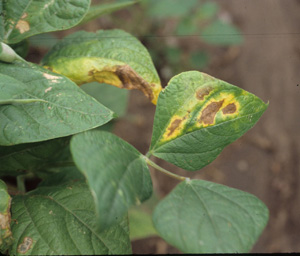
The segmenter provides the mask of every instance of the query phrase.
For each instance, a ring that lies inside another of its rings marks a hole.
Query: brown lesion
[[[231,114],[235,113],[237,109],[235,104],[233,103],[228,104],[225,108],[222,109],[223,114]]]
[[[33,241],[34,240],[30,237],[24,237],[23,242],[20,244],[19,245],[17,251],[20,253],[24,254],[31,248]]]
[[[199,100],[203,100],[204,98],[204,96],[208,95],[213,89],[209,86],[205,86],[207,87],[200,88],[200,89],[196,91],[196,98]]]
[[[181,119],[175,119],[168,128],[169,132],[167,135],[167,136],[171,136],[174,132],[179,126],[183,120]]]
[[[217,102],[213,102],[208,105],[202,112],[201,116],[199,120],[199,123],[202,123],[206,125],[213,124],[214,122],[215,116],[218,111],[219,111],[223,104],[224,100]]]
[[[144,79],[128,65],[117,65],[117,66],[105,68],[100,71],[94,69],[89,71],[87,75],[92,76],[99,82],[106,83],[116,86],[120,88],[125,88],[130,90],[133,89],[137,89],[143,92],[152,102],[156,101],[155,97],[158,97],[154,94],[153,89],[156,85],[149,83]]]

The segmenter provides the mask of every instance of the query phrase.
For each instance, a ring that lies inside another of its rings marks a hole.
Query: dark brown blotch
[[[168,128],[169,132],[167,135],[168,136],[172,135],[173,133],[180,124],[181,124],[182,120],[183,119],[175,119]]]
[[[154,85],[150,84],[146,81],[138,74],[128,65],[123,65],[125,66],[116,66],[116,70],[115,73],[118,77],[122,83],[122,88],[131,89],[137,89],[143,92],[151,101],[154,97],[151,87],[154,87]]]
[[[209,87],[204,87],[199,89],[199,90],[196,91],[196,98],[199,100],[203,100],[204,98],[204,96],[208,95],[212,90],[212,88],[208,86]]]
[[[235,113],[237,109],[235,104],[233,103],[228,104],[224,109],[222,109],[223,114],[231,114]]]
[[[205,124],[205,125],[212,124],[213,124],[214,120],[216,114],[222,106],[224,101],[224,100],[217,102],[213,102],[208,105],[203,111],[199,120],[199,122]]]

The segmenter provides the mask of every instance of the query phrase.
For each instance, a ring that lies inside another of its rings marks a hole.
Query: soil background
[[[255,253],[294,252],[300,252],[300,171],[299,164],[300,142],[300,15],[300,0],[217,0],[224,12],[228,14],[233,23],[240,28],[244,37],[244,43],[240,46],[227,49],[215,49],[217,55],[207,68],[200,70],[244,89],[256,95],[270,104],[268,108],[259,121],[249,132],[223,150],[218,158],[199,172],[188,172],[156,158],[152,159],[158,164],[167,169],[184,176],[212,181],[245,191],[253,194],[262,200],[269,208],[270,218],[267,226],[251,252]],[[136,147],[141,153],[146,153],[150,144],[155,107],[145,99],[141,92],[131,91],[128,109],[128,115],[135,118],[125,118],[118,121],[115,128],[115,133]],[[144,254],[167,254],[180,252],[157,237],[138,240],[133,242],[133,253]],[[179,183],[154,170],[151,170],[154,186],[159,195],[163,197]],[[83,28],[92,31],[102,28],[112,28],[112,24],[105,17]],[[125,20],[130,19],[130,15],[125,11],[110,15],[118,15]],[[184,43],[182,47],[198,47],[191,37],[188,43]],[[131,31],[137,31],[141,25],[137,24]],[[31,55],[38,54],[31,49]]]
[[[226,148],[215,161],[197,173],[189,173],[158,159],[154,159],[157,163],[167,169],[186,176],[213,181],[246,191],[255,195],[266,204],[270,212],[270,218],[269,223],[251,252],[271,253],[276,252],[300,252],[300,173],[299,164],[300,142],[300,18],[300,0],[218,0],[217,2],[230,16],[242,31],[244,38],[244,42],[237,53],[233,50],[228,51],[204,71],[212,75],[253,93],[269,103],[269,107],[255,127],[241,138]],[[116,133],[138,148],[142,153],[146,153],[150,142],[154,112],[155,108],[147,103],[138,92],[132,92],[128,112],[138,116],[140,121],[135,125],[121,120],[116,128]],[[133,242],[133,253],[180,253],[169,245],[167,245],[161,238],[149,238]],[[178,183],[153,170],[152,175],[155,185],[161,196],[165,195]]]

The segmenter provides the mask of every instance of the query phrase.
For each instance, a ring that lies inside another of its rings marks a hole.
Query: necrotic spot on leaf
[[[133,89],[137,89],[141,91],[155,104],[156,104],[157,99],[160,89],[157,91],[154,84],[149,83],[144,79],[137,73],[128,65],[118,65],[116,66],[103,68],[102,70],[93,69],[88,72],[88,76],[90,76],[92,80],[93,78],[100,83],[105,83],[110,84],[116,86],[120,88],[125,88],[130,90]]]
[[[24,20],[19,20],[17,24],[16,23],[16,28],[18,29],[21,34],[30,30],[30,26],[28,22]]]
[[[182,119],[175,119],[168,128],[169,132],[167,136],[173,135],[172,134],[180,124],[182,121]]]
[[[224,109],[222,109],[223,114],[232,114],[236,112],[236,105],[233,103],[228,104]]]
[[[30,237],[26,237],[22,240],[24,241],[18,246],[18,252],[21,253],[25,253],[31,248],[33,241],[34,240]]]
[[[217,102],[213,102],[208,105],[203,111],[199,120],[199,122],[207,125],[209,124],[213,124],[214,120],[216,114],[222,106],[224,101],[224,100]]]
[[[212,88],[210,87],[203,87],[205,88],[200,88],[200,89],[196,91],[196,98],[200,100],[203,100],[204,98],[204,96],[208,95],[212,90]]]
[[[150,87],[154,87],[154,85],[150,84],[147,82],[140,76],[130,67],[127,65],[123,65],[125,66],[118,66],[116,70],[117,75],[121,81],[124,88],[131,89],[136,89],[140,90],[152,101],[154,97],[152,88]]]

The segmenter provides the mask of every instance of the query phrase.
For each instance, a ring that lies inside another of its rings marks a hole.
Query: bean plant
[[[121,30],[101,30],[94,32],[79,31],[70,34],[58,42],[43,58],[39,65],[26,61],[18,50],[26,44],[27,38],[38,34],[67,29],[87,22],[102,14],[111,12],[134,3],[136,1],[118,1],[111,3],[100,1],[95,5],[91,5],[89,0],[3,0],[0,4],[0,175],[0,252],[10,255],[59,255],[132,254],[128,210],[147,201],[154,192],[148,166],[178,180],[178,185],[156,205],[152,215],[153,226],[160,237],[184,253],[220,253],[249,252],[262,232],[268,220],[268,208],[254,195],[216,183],[181,176],[156,165],[155,158],[159,158],[188,171],[197,171],[212,162],[226,146],[233,142],[254,126],[268,106],[256,96],[240,88],[201,72],[193,71],[184,72],[174,76],[163,89],[148,51],[135,37]],[[103,128],[117,116],[114,112],[79,87],[94,81],[100,86],[104,83],[120,88],[140,90],[156,106],[151,143],[148,153],[144,155],[127,142]],[[32,178],[39,178],[39,184],[31,189],[26,186]],[[17,189],[9,182],[13,177],[16,181]]]

